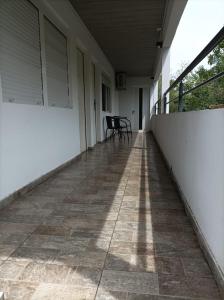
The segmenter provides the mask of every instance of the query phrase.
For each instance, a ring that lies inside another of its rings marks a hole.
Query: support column
[[[158,81],[155,81],[153,84],[153,108],[154,106],[158,100]],[[157,112],[156,111],[156,107],[154,112],[156,115]]]
[[[87,137],[87,146],[91,148],[94,146],[93,128],[95,120],[93,120],[93,108],[94,110],[93,101],[93,97],[91,89],[92,87],[92,77],[91,79],[92,72],[91,68],[92,66],[92,62],[89,53],[86,53],[85,56],[85,74],[84,72],[85,78],[85,99],[86,117]]]
[[[102,86],[101,69],[97,63],[95,66],[95,83],[96,91],[95,89],[96,95],[96,136],[97,142],[101,142],[102,141],[103,131],[101,119],[102,119],[101,113],[102,111]]]
[[[0,76],[0,149],[3,149],[3,99],[2,86],[2,82],[1,73]],[[1,150],[0,153],[0,197],[2,200],[2,196],[1,191],[3,191],[3,170],[2,166],[3,162],[3,155]],[[0,300],[1,300],[1,291],[0,293]],[[2,298],[3,300],[5,299],[3,298]],[[4,198],[4,195],[3,196]]]
[[[150,89],[150,120],[153,115],[154,113],[154,84],[155,83],[151,82]]]
[[[164,92],[169,88],[170,84],[170,48],[165,48],[163,49],[162,58],[162,95],[164,95]],[[164,113],[168,113],[169,111],[169,104],[166,105],[166,112],[165,109],[165,99],[167,104],[168,101],[169,103],[169,94],[167,94],[166,97],[166,99],[162,98],[161,107],[161,112]]]
[[[154,128],[153,127],[154,121],[153,123],[153,118],[152,118],[156,113],[156,109],[155,104],[158,100],[158,81],[152,81],[150,89],[150,122],[149,126],[151,131],[153,131]]]

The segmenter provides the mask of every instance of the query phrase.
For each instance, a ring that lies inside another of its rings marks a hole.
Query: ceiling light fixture
[[[158,41],[157,43],[156,41],[156,46],[159,50],[160,49],[163,47],[163,42],[162,41]]]

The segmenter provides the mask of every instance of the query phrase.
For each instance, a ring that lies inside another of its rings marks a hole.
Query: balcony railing
[[[162,96],[154,105],[154,114],[167,113],[167,105],[171,103],[176,103],[179,112],[185,111],[185,105],[184,96],[191,93],[195,90],[212,82],[220,78],[224,77],[224,70],[220,72],[214,76],[212,76],[206,80],[201,82],[193,87],[185,90],[184,80],[189,73],[208,55],[213,51],[215,47],[219,45],[224,39],[224,26],[216,35],[208,44],[188,66],[169,87]],[[178,85],[178,96],[174,98],[167,102],[167,96],[170,92],[172,90],[177,87]],[[224,94],[223,97],[224,99]]]

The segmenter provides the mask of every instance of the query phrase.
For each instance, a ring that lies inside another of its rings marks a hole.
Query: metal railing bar
[[[221,72],[205,81],[203,81],[203,82],[188,90],[183,93],[183,97],[184,96],[190,93],[196,89],[201,87],[202,86],[207,84],[224,76],[224,71],[222,72]],[[176,102],[176,98],[177,99],[180,97],[178,96],[174,98],[167,102],[165,103],[168,104],[172,102]]]
[[[157,100],[158,101],[153,104],[156,105],[160,102],[161,102],[162,99],[160,98],[161,99]]]
[[[184,96],[190,93],[196,89],[197,89],[211,82],[212,81],[216,80],[224,76],[224,71],[220,73],[219,73],[216,75],[203,82],[188,90],[184,92],[183,91],[183,96]]]
[[[198,55],[192,62],[179,76],[165,92],[164,95],[165,95],[171,90],[182,80],[205,58],[224,38],[224,25],[219,32],[216,35],[207,45]]]
[[[168,104],[174,102],[178,102],[179,96],[176,97],[165,103]]]
[[[182,94],[183,97],[188,94],[192,92],[194,90],[201,87],[202,86],[207,84],[224,76],[224,72],[222,72],[218,74],[201,83],[187,91]],[[170,103],[178,103],[178,98],[180,97],[175,97],[175,98],[167,102],[166,101],[166,105]]]

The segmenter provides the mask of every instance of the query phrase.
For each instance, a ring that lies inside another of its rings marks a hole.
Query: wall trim
[[[19,197],[24,195],[51,177],[59,172],[65,168],[69,166],[76,161],[80,160],[83,154],[84,154],[88,151],[84,151],[73,158],[60,165],[54,169],[39,177],[21,188],[17,190],[8,196],[0,200],[0,209],[1,209],[7,206]]]
[[[151,133],[157,145],[165,163],[170,173],[171,177],[177,189],[178,195],[179,193],[180,198],[184,205],[185,211],[190,220],[193,227],[195,233],[198,239],[200,247],[205,257],[205,258],[208,263],[213,274],[220,291],[221,299],[223,299],[224,300],[224,273],[223,273],[214,256],[210,247],[207,242],[205,237],[203,233],[190,206],[189,205],[187,200],[180,186],[172,169],[157,140],[155,135],[154,134],[152,130]]]

